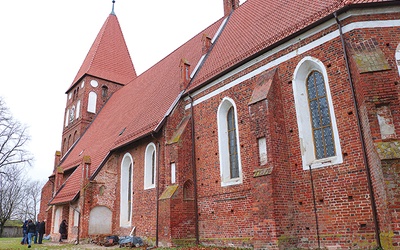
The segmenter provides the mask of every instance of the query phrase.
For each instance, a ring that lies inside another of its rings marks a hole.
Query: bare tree
[[[8,166],[19,166],[23,167],[28,164],[30,165],[33,157],[31,155],[26,149],[26,144],[29,139],[26,128],[20,123],[14,119],[10,113],[8,108],[5,104],[2,98],[0,96],[0,175],[5,175],[6,171],[3,169]]]
[[[29,139],[26,128],[13,118],[8,108],[0,96],[0,238],[2,234],[4,225],[6,221],[15,216],[22,202],[26,197],[26,188],[30,182],[23,177],[24,169],[30,165],[33,158],[28,150],[26,150],[26,144]]]
[[[14,166],[8,166],[1,169],[5,174],[0,175],[0,238],[2,235],[5,222],[11,218],[25,197],[24,192],[24,185],[21,176],[22,169]]]
[[[24,190],[23,190],[25,197],[21,202],[12,217],[27,219],[31,219],[35,221],[39,212],[40,201],[41,195],[41,190],[44,184],[40,181],[36,180],[28,180],[24,185]]]

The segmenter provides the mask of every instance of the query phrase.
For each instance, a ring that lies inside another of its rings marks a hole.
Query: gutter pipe
[[[192,174],[194,189],[195,223],[195,245],[199,245],[200,242],[199,237],[199,224],[198,201],[198,195],[197,172],[196,168],[195,139],[195,135],[194,112],[194,107],[193,102],[194,102],[193,98],[191,94],[194,90],[190,90],[186,92],[186,94],[190,99],[191,124],[192,136],[191,134],[192,149],[192,153],[191,162],[193,170]],[[233,12],[233,10],[223,22],[215,37],[214,38],[211,46],[198,67],[196,72],[191,76],[191,79],[185,90],[186,91],[189,87],[193,80],[204,64],[210,52],[213,48],[220,35],[224,29],[231,16]],[[183,92],[182,91],[181,96],[185,93]]]
[[[310,164],[309,166],[310,178],[312,191],[313,199],[314,212],[315,216],[316,226],[317,237],[318,245],[318,249],[322,249],[320,247],[320,238],[319,229],[318,216],[316,203],[315,194],[314,183],[312,173],[312,169]]]
[[[378,220],[376,204],[371,177],[371,173],[366,152],[365,140],[364,138],[360,115],[358,111],[358,104],[355,92],[355,88],[353,83],[352,76],[350,69],[346,47],[344,39],[341,25],[336,12],[334,12],[334,17],[337,23],[342,45],[348,77],[351,88],[353,100],[357,121],[359,135],[363,152],[363,158],[365,165],[366,174],[371,204],[372,213],[374,224],[375,235],[375,239],[379,249],[382,249],[380,238],[380,230]]]
[[[191,127],[192,133],[191,137],[192,143],[192,155],[191,159],[192,167],[193,171],[192,171],[194,187],[194,203],[195,209],[194,207],[195,213],[195,235],[196,239],[195,244],[198,245],[199,243],[199,225],[198,204],[198,197],[197,176],[196,166],[195,141],[195,133],[194,114],[193,97],[189,94],[188,96],[189,96],[191,104],[190,111],[191,109]]]
[[[159,186],[160,176],[159,172],[160,166],[159,168],[160,162],[160,142],[155,137],[153,133],[151,135],[153,139],[155,139],[157,143],[157,157],[156,176],[157,180],[156,181],[156,241],[156,247],[160,246],[159,245],[159,228],[158,230],[159,224]]]

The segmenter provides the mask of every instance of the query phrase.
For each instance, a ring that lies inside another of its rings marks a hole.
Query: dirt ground
[[[58,243],[60,242],[47,242],[43,244],[46,246],[60,246],[64,245],[67,246],[68,244],[68,249],[108,249],[118,249],[120,248],[118,244],[113,246],[103,246],[91,243],[82,243],[74,245],[70,243],[64,242]],[[141,249],[139,248],[137,248],[137,250]]]

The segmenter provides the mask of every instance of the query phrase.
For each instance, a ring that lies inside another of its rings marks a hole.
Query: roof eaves
[[[330,19],[334,18],[334,13],[340,14],[348,10],[356,7],[357,8],[363,7],[367,5],[372,7],[383,4],[380,2],[375,2],[373,3],[364,3],[348,4],[336,10],[308,25],[290,34],[279,40],[279,39],[272,43],[268,46],[261,50],[247,57],[242,60],[238,60],[238,63],[231,65],[233,66],[228,67],[212,77],[188,90],[185,94],[185,97],[196,91],[200,89],[204,86],[210,83],[231,71],[243,65],[257,57],[288,41],[302,33],[303,33],[325,22]],[[396,0],[388,1],[384,3],[400,4],[400,1]]]
[[[98,174],[102,168],[105,164],[112,154],[113,151],[109,151],[109,152],[100,163],[99,165],[90,177],[89,180],[94,180],[94,179]]]
[[[84,73],[80,78],[76,80],[76,82],[71,85],[67,90],[65,93],[66,94],[72,89],[80,82],[82,81],[84,77],[88,76],[93,77],[98,79],[108,81],[122,86],[126,86],[125,85],[119,82],[115,82],[114,80],[110,79],[104,78],[87,73]],[[134,79],[132,79],[127,82],[128,83],[130,82]]]
[[[184,92],[184,91],[185,90],[181,91],[169,108],[166,112],[164,116],[161,120],[157,125],[153,131],[157,133],[163,125],[165,122],[167,117],[169,116],[176,106],[181,98]]]
[[[79,194],[80,191],[78,190],[76,194],[75,194],[73,198],[68,201],[67,201],[52,203],[52,201],[54,201],[57,196],[65,186],[66,184],[70,179],[72,175],[68,177],[65,181],[58,189],[56,193],[50,200],[48,203],[48,205],[51,205],[64,204],[75,200]],[[75,169],[74,171],[76,171]]]
[[[224,20],[221,24],[213,38],[211,42],[211,46],[207,53],[201,57],[199,64],[198,66],[197,64],[195,71],[192,73],[190,82],[188,84],[185,90],[185,92],[189,89],[191,84],[198,73],[199,72],[206,61],[208,56],[211,52],[221,34],[225,28],[233,12],[233,10]]]

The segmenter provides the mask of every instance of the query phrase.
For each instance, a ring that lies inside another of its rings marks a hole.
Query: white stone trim
[[[131,202],[131,214],[128,214],[126,209],[128,204],[128,195],[127,190],[128,192],[129,172],[129,168],[130,164],[132,164],[131,179],[131,191],[133,191],[133,167],[134,167],[133,163],[133,159],[131,155],[132,154],[126,153],[123,157],[123,159],[121,163],[120,188],[120,226],[123,227],[130,227],[131,225],[132,212],[133,206],[133,202]],[[131,201],[133,201],[133,196],[131,193]]]
[[[326,69],[321,61],[308,55],[299,62],[294,72],[294,76],[292,85],[295,103],[297,123],[298,123],[300,147],[302,156],[302,164],[304,170],[308,170],[310,165],[313,168],[329,166],[342,163],[343,159],[342,154],[337,126],[331,94],[329,85],[329,81]],[[314,141],[312,133],[311,117],[306,86],[306,80],[309,74],[312,70],[316,70],[323,74],[327,100],[328,102],[335,147],[336,156],[320,159],[316,159]]]
[[[156,145],[152,142],[147,145],[145,152],[144,167],[144,190],[148,189],[155,188],[156,181],[157,165],[157,156]],[[152,155],[153,151],[155,155],[154,162],[155,166],[154,173],[154,182],[153,184],[151,183],[152,179],[152,168],[151,164],[152,160]]]
[[[220,168],[221,186],[227,186],[240,184],[243,182],[240,152],[240,147],[239,128],[238,123],[237,108],[234,101],[226,96],[221,102],[218,108],[217,114],[218,134],[219,154],[220,164]],[[239,178],[230,178],[230,172],[229,149],[227,127],[227,123],[226,116],[227,118],[227,113],[230,107],[234,107],[235,117],[236,134],[237,144],[238,164],[239,174]]]

